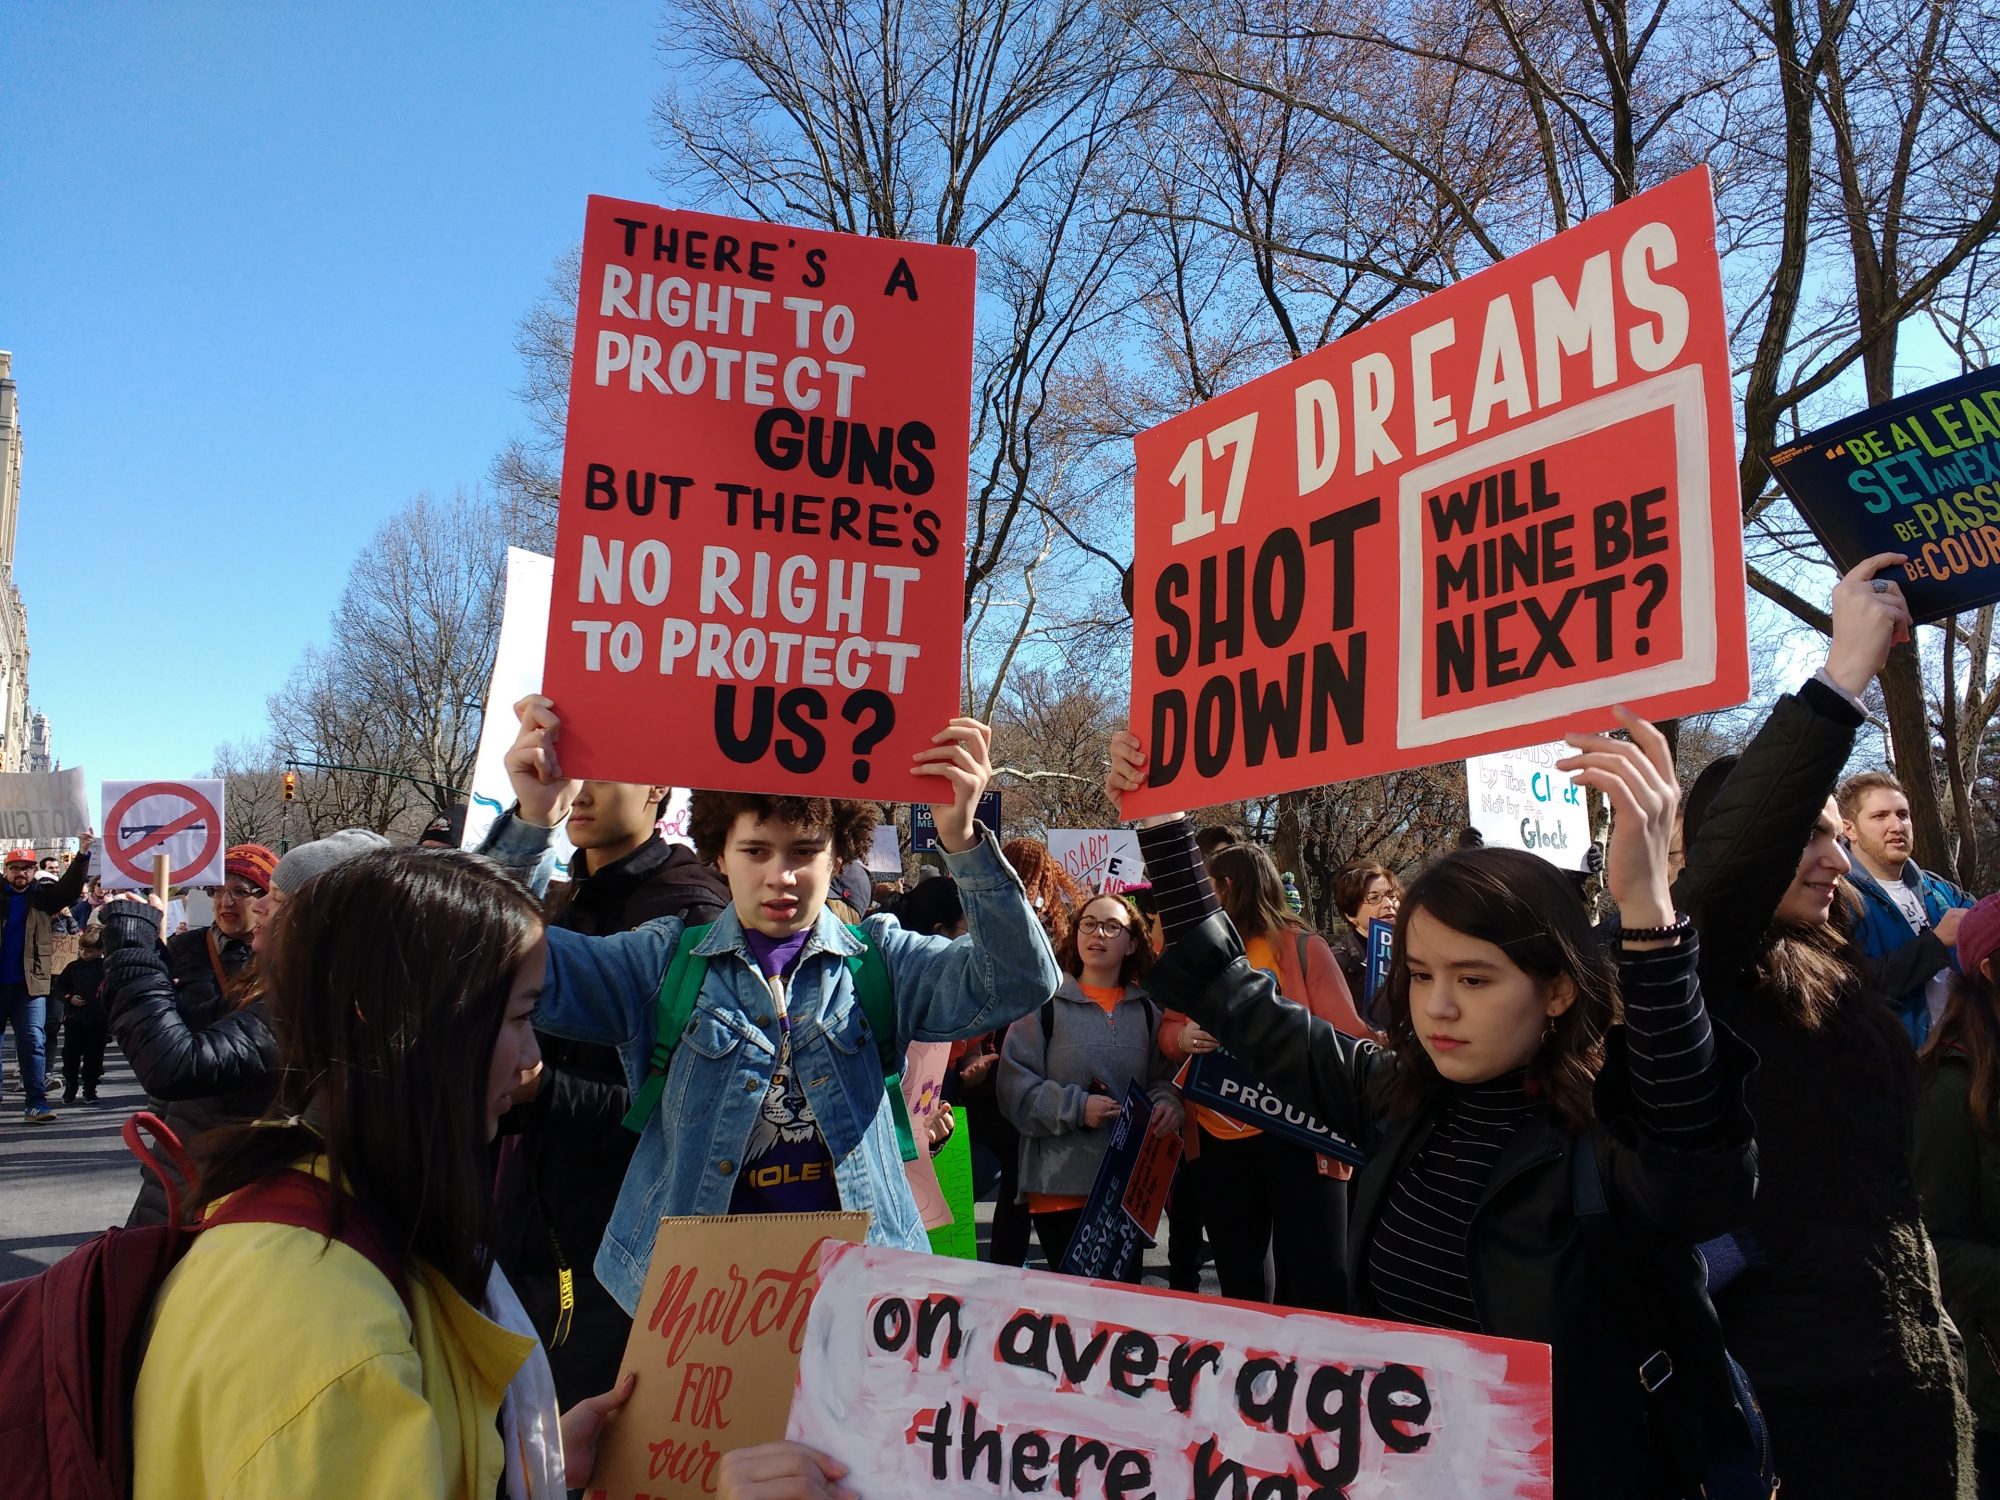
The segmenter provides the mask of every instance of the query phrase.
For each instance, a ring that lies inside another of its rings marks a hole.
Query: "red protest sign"
[[[968,250],[788,228],[593,197],[588,203],[543,688],[563,716],[562,764],[574,776],[728,789],[921,800],[935,788],[907,768],[959,706],[974,257]]]
[[[1126,816],[1261,795],[1545,741],[1618,701],[1659,718],[1735,704],[1748,694],[1748,671],[1728,352],[1708,176],[1699,168],[1137,437],[1133,719],[1151,758],[1148,785],[1125,800]]]

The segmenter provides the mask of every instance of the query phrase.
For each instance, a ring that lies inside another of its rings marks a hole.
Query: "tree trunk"
[[[1295,791],[1281,794],[1278,799],[1271,853],[1281,871],[1292,871],[1305,908],[1302,914],[1309,923],[1317,924],[1315,893],[1316,882],[1307,878],[1303,866],[1303,811],[1306,800],[1306,793]]]
[[[1913,825],[1914,857],[1926,869],[1951,869],[1950,847],[1938,794],[1927,710],[1917,651],[1913,642],[1894,648],[1880,677],[1896,773],[1909,801]]]

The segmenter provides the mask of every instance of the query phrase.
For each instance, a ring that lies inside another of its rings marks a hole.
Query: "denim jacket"
[[[635,1316],[658,1223],[663,1216],[727,1214],[746,1148],[778,1059],[778,1025],[770,990],[748,950],[734,907],[724,909],[697,951],[711,960],[694,1015],[674,1051],[659,1108],[646,1122],[595,1263],[596,1276],[624,1309]],[[870,1212],[869,1242],[922,1251],[929,1246],[901,1161],[877,1048],[844,959],[862,948],[837,918],[823,910],[787,987],[793,1062],[832,1158],[842,1208]],[[1043,1004],[1062,983],[1046,934],[992,835],[981,828],[979,842],[963,853],[945,855],[970,923],[970,938],[955,941],[905,931],[892,917],[871,917],[865,925],[889,971],[898,1020],[897,1051],[914,1041],[950,1041],[994,1030]],[[635,1092],[646,1077],[661,984],[684,924],[668,916],[623,933],[595,938],[549,928],[549,965],[535,1025],[554,1035],[615,1046]],[[483,852],[526,877],[539,866],[551,831],[505,817]]]

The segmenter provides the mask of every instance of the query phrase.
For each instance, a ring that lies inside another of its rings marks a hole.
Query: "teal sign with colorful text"
[[[1915,621],[1929,623],[2000,599],[2000,369],[1975,372],[1872,408],[1815,432],[1771,457],[1771,470],[1843,573],[1874,554],[1896,551],[1909,557],[1901,582]]]

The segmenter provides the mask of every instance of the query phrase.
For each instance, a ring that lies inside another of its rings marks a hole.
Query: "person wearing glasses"
[[[1335,874],[1332,886],[1333,903],[1348,928],[1332,945],[1335,959],[1353,1001],[1366,1010],[1368,958],[1367,937],[1371,920],[1394,922],[1401,904],[1402,889],[1394,873],[1373,859],[1359,858],[1350,861]]]
[[[1121,895],[1099,895],[1076,908],[1056,958],[1066,978],[1054,997],[1010,1026],[1002,1051],[998,1081],[1000,1107],[1021,1136],[1019,1185],[1050,1270],[1060,1270],[1130,1086],[1138,1080],[1155,1105],[1149,1128],[1156,1135],[1179,1132],[1184,1114],[1172,1078],[1175,1067],[1156,1047],[1161,1013],[1138,984],[1154,953],[1135,908]],[[1137,1264],[1120,1268],[1123,1279],[1137,1280]]]

